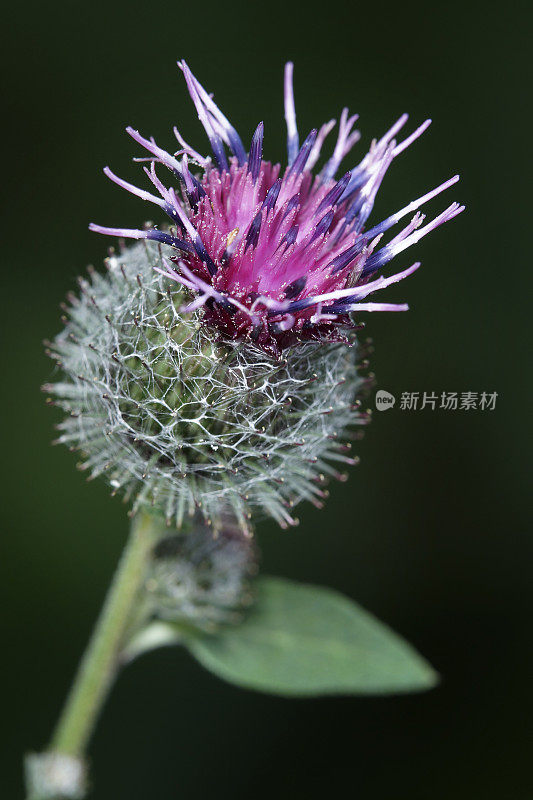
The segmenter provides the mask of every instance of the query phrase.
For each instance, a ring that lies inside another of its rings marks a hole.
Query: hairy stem
[[[117,672],[124,639],[139,590],[142,585],[151,553],[158,536],[158,527],[149,515],[140,512],[132,523],[130,536],[118,566],[101,613],[81,663],[46,754],[29,756],[26,766],[27,771],[29,798],[52,797],[51,786],[57,778],[60,784],[67,771],[82,763],[83,756],[101,710]],[[58,785],[57,795],[63,797],[83,797],[83,789],[73,788],[70,794],[67,785],[62,791]],[[41,787],[35,786],[35,782],[45,784]]]

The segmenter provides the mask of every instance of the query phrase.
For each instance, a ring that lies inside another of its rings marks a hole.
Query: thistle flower
[[[392,161],[426,130],[429,119],[398,144],[395,138],[408,119],[405,113],[371,148],[359,164],[336,179],[341,164],[360,137],[353,127],[357,117],[343,108],[334,152],[315,178],[312,171],[320,156],[323,142],[335,123],[334,119],[309,133],[300,148],[292,86],[293,64],[285,65],[285,114],[287,125],[288,165],[282,175],[280,165],[263,160],[263,122],[257,126],[247,153],[235,129],[182,60],[179,64],[200,120],[209,139],[214,159],[195,152],[174,128],[180,149],[172,155],[130,127],[126,131],[151,155],[137,160],[152,163],[143,169],[158,194],[141,189],[116,176],[107,166],[103,172],[116,184],[144,200],[159,206],[175,226],[174,230],[107,228],[91,223],[91,230],[115,236],[154,240],[169,246],[169,258],[164,260],[163,273],[197,295],[182,311],[204,309],[204,323],[218,329],[225,339],[252,340],[275,357],[298,341],[313,339],[342,340],[352,312],[381,310],[406,311],[407,305],[366,301],[370,294],[404,278],[417,269],[418,263],[389,277],[376,277],[379,270],[405,249],[464,209],[455,202],[424,226],[420,207],[459,180],[456,175],[378,224],[364,230],[379,187]],[[177,181],[179,195],[173,187],[167,188],[156,173],[155,164],[165,165]],[[388,244],[381,244],[381,237],[402,219],[414,213],[410,221]],[[204,172],[198,176],[191,172],[189,161]]]
[[[107,599],[47,751],[26,757],[27,796],[83,798],[86,794],[85,750],[101,705],[121,665],[153,647],[180,642],[210,670],[238,685],[288,696],[403,691],[434,685],[435,673],[407,644],[347,599],[324,589],[265,578],[252,595],[250,583],[257,570],[250,520],[267,514],[284,527],[298,523],[291,509],[304,498],[321,507],[329,478],[345,478],[337,468],[355,464],[350,442],[370,416],[361,410],[361,397],[372,379],[358,372],[366,365],[352,312],[404,309],[408,306],[366,300],[374,292],[411,275],[419,263],[385,278],[376,273],[404,249],[464,209],[455,202],[423,227],[419,208],[458,180],[454,177],[373,227],[366,227],[376,194],[390,163],[426,129],[429,120],[399,143],[394,139],[408,118],[404,114],[357,165],[337,180],[336,172],[360,136],[353,128],[356,118],[343,109],[334,152],[315,177],[312,172],[334,120],[315,130],[299,145],[292,85],[292,63],[285,70],[285,115],[287,123],[288,164],[285,170],[263,159],[263,122],[258,125],[247,153],[238,134],[185,64],[179,63],[212,149],[214,157],[202,157],[174,131],[181,148],[172,155],[129,127],[129,134],[148,151],[144,170],[158,194],[132,185],[105,168],[106,175],[129,192],[160,207],[172,221],[168,228],[105,228],[91,223],[91,230],[120,237],[120,251],[111,250],[103,276],[90,267],[88,279],[79,278],[80,293],[63,305],[65,328],[47,348],[63,376],[43,387],[51,403],[66,412],[56,440],[82,455],[78,466],[92,478],[101,475],[132,504],[130,515],[146,505],[150,509],[136,517]],[[383,234],[411,213],[411,220],[388,244],[380,244]],[[156,172],[156,164],[167,166],[178,184],[168,188]],[[243,610],[255,598],[256,612],[243,621]],[[321,640],[327,628],[329,639],[323,653]],[[125,247],[123,239],[145,240]]]
[[[356,437],[353,428],[368,421],[357,397],[369,382],[357,374],[358,345],[352,311],[405,310],[408,306],[366,301],[370,294],[410,275],[419,263],[389,277],[375,277],[379,269],[421,237],[463,210],[456,202],[424,226],[418,208],[457,181],[453,177],[377,225],[364,229],[386,169],[427,127],[427,121],[399,144],[394,138],[408,118],[403,115],[358,164],[336,181],[336,171],[360,136],[353,128],[356,118],[343,109],[335,151],[315,178],[312,173],[333,120],[311,132],[299,148],[292,87],[292,63],[285,71],[285,113],[288,131],[288,165],[281,178],[280,167],[262,159],[263,123],[257,127],[247,154],[238,134],[182,61],[187,86],[213,149],[213,160],[194,151],[175,129],[180,149],[171,155],[129,127],[127,132],[149,152],[144,169],[158,195],[136,187],[104,169],[113,182],[145,200],[161,207],[174,227],[133,230],[90,226],[95,231],[144,241],[110,256],[105,277],[91,270],[88,281],[80,279],[81,297],[70,296],[65,329],[48,349],[66,377],[44,388],[69,415],[59,426],[59,441],[82,453],[81,467],[92,477],[105,474],[114,491],[132,499],[132,511],[150,504],[180,529],[185,516],[202,515],[216,530],[230,514],[246,532],[253,513],[271,515],[283,527],[297,523],[290,509],[304,498],[320,506],[327,494],[323,486],[329,477],[343,478],[337,464],[355,464],[346,439]],[[385,232],[413,212],[411,222],[386,245],[377,246]],[[167,188],[156,173],[156,163],[169,168],[179,188]]]

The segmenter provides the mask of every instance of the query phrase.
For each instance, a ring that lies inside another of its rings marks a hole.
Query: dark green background
[[[301,133],[339,113],[344,103],[359,112],[363,141],[354,158],[404,110],[411,112],[411,126],[432,115],[431,131],[395,163],[383,186],[373,220],[378,220],[459,170],[463,182],[430,207],[436,213],[455,198],[467,203],[468,211],[397,262],[400,267],[421,256],[423,270],[387,294],[412,305],[409,314],[368,316],[367,329],[377,345],[373,365],[381,387],[393,391],[498,391],[495,412],[379,412],[358,450],[363,460],[346,485],[335,485],[325,511],[302,506],[300,528],[283,534],[270,522],[258,529],[265,572],[333,586],[357,599],[413,642],[443,674],[442,687],[426,695],[386,699],[283,700],[242,691],[217,681],[179,650],[160,651],[138,661],[121,676],[92,745],[94,800],[169,800],[173,798],[336,797],[347,792],[369,800],[524,799],[532,797],[531,543],[527,433],[531,410],[525,300],[531,267],[525,231],[530,194],[524,175],[531,158],[527,114],[530,95],[528,3],[484,4],[338,4],[74,3],[12,4],[6,21],[2,79],[8,95],[3,102],[2,243],[2,476],[4,528],[1,570],[3,719],[6,729],[0,773],[2,798],[20,798],[20,754],[44,745],[100,605],[126,534],[125,511],[102,483],[85,484],[67,451],[49,447],[55,414],[46,408],[38,387],[52,372],[40,342],[59,329],[58,303],[88,262],[100,264],[109,242],[87,231],[88,221],[137,227],[149,210],[107,182],[100,170],[107,163],[130,180],[138,176],[129,159],[139,151],[122,130],[129,123],[171,147],[173,123],[201,150],[206,144],[174,59],[185,57],[247,141],[260,119],[266,122],[266,152],[274,159],[283,158],[285,136],[281,88],[283,61],[294,58],[298,117]]]

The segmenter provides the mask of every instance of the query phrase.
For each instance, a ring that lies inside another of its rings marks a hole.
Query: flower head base
[[[185,519],[199,513],[215,532],[228,515],[237,520],[242,530],[248,533],[253,512],[274,517],[283,528],[296,523],[291,508],[304,498],[319,506],[326,495],[324,487],[328,477],[342,477],[336,466],[356,463],[342,442],[350,427],[364,424],[368,420],[355,400],[367,381],[356,373],[357,348],[338,343],[308,342],[287,350],[283,359],[273,359],[252,342],[216,341],[203,323],[201,309],[183,316],[179,311],[186,290],[165,277],[159,249],[154,243],[140,243],[107,260],[107,276],[91,271],[89,281],[80,280],[81,297],[70,296],[66,327],[51,345],[49,352],[63,372],[62,380],[42,387],[68,415],[59,425],[58,441],[81,453],[80,468],[93,477],[104,474],[114,491],[132,499],[133,512],[142,506],[154,507],[172,524],[181,529]]]
[[[92,230],[122,237],[153,240],[169,246],[168,257],[158,269],[195,295],[183,310],[194,311],[203,307],[203,323],[218,329],[225,340],[249,340],[276,357],[295,342],[315,339],[341,341],[351,325],[351,312],[382,310],[406,310],[408,306],[367,301],[370,294],[412,274],[418,263],[385,279],[376,273],[398,254],[464,209],[455,202],[424,226],[419,208],[459,179],[455,176],[373,227],[365,229],[378,190],[389,165],[428,127],[429,119],[399,144],[395,138],[408,119],[404,114],[379,141],[374,141],[363,161],[336,180],[341,163],[360,137],[353,127],[357,117],[342,111],[335,150],[318,175],[312,173],[334,120],[311,132],[300,147],[297,129],[292,86],[292,63],[285,67],[285,111],[288,133],[288,166],[281,175],[280,166],[263,160],[263,122],[258,125],[247,153],[238,134],[185,64],[180,62],[187,86],[211,145],[214,160],[202,156],[185,143],[175,128],[180,150],[171,155],[130,127],[127,132],[150,153],[145,171],[158,194],[141,189],[121,179],[108,168],[104,171],[111,180],[140,198],[158,205],[169,217],[174,228],[134,230],[91,225]],[[165,165],[178,181],[179,193],[163,184],[156,172],[156,162]],[[383,235],[405,217],[415,214],[408,223],[387,245],[380,242]],[[191,162],[202,171],[198,176],[191,169]]]

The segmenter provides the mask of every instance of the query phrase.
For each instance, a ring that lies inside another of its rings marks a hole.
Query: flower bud
[[[235,624],[241,620],[243,611],[253,600],[251,581],[257,570],[257,553],[251,539],[244,535],[233,519],[223,518],[220,522],[220,531],[215,538],[210,526],[197,516],[189,527],[165,536],[160,540],[154,552],[149,575],[146,582],[145,602],[151,615],[160,620],[187,624],[210,632],[221,624]]]

